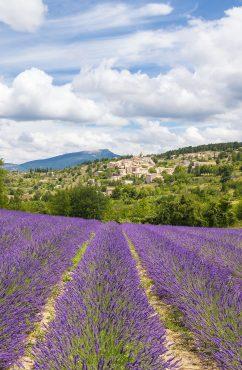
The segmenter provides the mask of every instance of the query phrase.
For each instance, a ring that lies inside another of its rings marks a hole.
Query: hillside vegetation
[[[242,143],[222,143],[183,148],[158,155],[124,157],[116,159],[96,161],[71,168],[55,171],[38,169],[24,173],[0,171],[0,203],[2,207],[39,213],[101,219],[107,221],[165,224],[196,226],[215,226],[222,227],[242,225]]]

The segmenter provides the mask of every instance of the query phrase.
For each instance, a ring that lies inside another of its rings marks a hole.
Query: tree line
[[[242,147],[242,142],[231,142],[227,143],[223,143],[207,144],[196,146],[197,147],[190,146],[177,149],[168,151],[160,155],[169,158],[173,155],[187,154],[191,153],[195,153],[207,151],[225,151],[230,150],[230,151],[238,149]]]

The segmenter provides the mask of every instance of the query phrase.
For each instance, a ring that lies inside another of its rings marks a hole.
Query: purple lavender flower
[[[208,229],[201,229],[201,236],[197,227],[195,235],[192,228],[164,226],[157,227],[146,225],[135,225],[127,224],[122,227],[134,243],[140,258],[150,277],[153,281],[156,292],[163,300],[179,309],[184,314],[184,324],[193,332],[196,339],[198,348],[202,350],[204,354],[211,354],[221,367],[225,369],[241,369],[242,364],[239,354],[240,349],[239,316],[241,308],[241,282],[237,273],[239,265],[235,258],[240,258],[237,250],[242,236],[242,231],[235,230],[235,237],[232,231],[221,230],[221,242],[219,243],[219,230],[216,228],[218,235]],[[234,239],[238,243],[235,247],[231,247]],[[222,239],[226,235],[225,241]],[[230,234],[232,243],[229,239]]]
[[[26,341],[28,336],[34,329],[35,323],[40,320],[40,314],[53,288],[61,279],[62,275],[72,264],[72,259],[83,243],[88,239],[90,234],[96,227],[96,222],[91,221],[87,222],[82,220],[29,214],[20,212],[11,212],[0,210],[0,217],[0,301],[0,369],[6,369],[25,353]]]
[[[74,275],[73,281],[69,283],[66,292],[58,301],[56,305],[56,318],[51,325],[44,341],[36,345],[35,352],[36,358],[35,369],[56,370],[61,368],[70,369],[147,369],[153,370],[173,368],[172,361],[164,361],[162,357],[166,351],[164,345],[165,331],[147,300],[144,290],[140,286],[140,282],[135,263],[130,253],[129,248],[119,225],[113,223],[102,226],[92,244],[88,247],[85,257],[81,262]],[[78,357],[78,365],[75,364]]]

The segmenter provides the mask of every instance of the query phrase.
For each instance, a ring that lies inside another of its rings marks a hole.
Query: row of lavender
[[[39,321],[41,312],[55,285],[59,283],[63,274],[72,264],[72,259],[83,244],[90,237],[90,233],[96,230],[99,224],[94,221],[87,222],[83,220],[53,217],[0,210],[0,326],[0,369],[6,369],[24,355],[27,343],[27,336],[35,329],[35,323]]]
[[[122,233],[121,226],[113,223],[101,226],[95,239],[88,248],[73,277],[66,287],[64,295],[59,298],[55,306],[56,314],[55,320],[50,324],[48,332],[42,343],[37,344],[34,352],[36,360],[34,368],[46,370],[73,369],[86,369],[90,370],[103,369],[139,369],[155,370],[175,368],[175,364],[170,360],[164,360],[165,348],[164,344],[165,336],[165,330],[149,304],[144,291],[140,286],[140,282],[135,263],[132,257],[127,243]]]
[[[184,323],[195,335],[198,346],[204,354],[212,354],[223,369],[240,369],[242,365],[239,356],[239,317],[241,281],[240,279],[242,230],[223,230],[200,228],[173,227],[169,226],[159,227],[148,225],[122,225],[112,224],[102,225],[98,222],[4,211],[0,212],[0,369],[6,369],[24,355],[28,334],[32,332],[36,322],[40,320],[42,310],[54,287],[60,281],[63,274],[73,263],[73,258],[93,231],[98,234],[89,247],[73,276],[73,280],[67,283],[64,295],[59,298],[56,305],[56,318],[51,324],[44,341],[37,344],[34,352],[36,360],[35,365],[36,369],[136,369],[163,369],[176,367],[172,361],[165,362],[164,329],[154,314],[141,287],[135,264],[126,241],[122,233],[122,229],[133,242],[144,266],[154,282],[154,286],[160,297],[181,310],[184,315]]]
[[[180,245],[195,252],[200,258],[208,260],[214,264],[228,270],[230,274],[241,278],[242,254],[241,255],[242,240],[242,231],[239,229],[219,229],[199,228],[168,226],[159,227],[150,225],[143,226],[148,230],[153,231],[175,242],[178,241]]]
[[[241,369],[242,365],[240,354],[239,316],[241,309],[241,252],[242,230],[234,230],[202,229],[171,227],[172,226],[157,227],[146,225],[139,225],[125,224],[123,229],[134,244],[136,249],[143,264],[154,283],[154,287],[157,293],[161,298],[179,309],[184,314],[184,323],[195,335],[198,348],[205,354],[212,355],[222,369]]]

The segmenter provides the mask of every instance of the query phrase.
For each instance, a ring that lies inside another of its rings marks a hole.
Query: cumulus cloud
[[[184,118],[191,119],[204,117],[223,112],[224,108],[221,95],[209,83],[209,81],[183,67],[177,67],[164,74],[160,74],[156,77],[150,77],[146,74],[142,73],[132,73],[128,70],[124,69],[120,71],[111,68],[109,64],[103,63],[98,68],[92,69],[83,69],[78,77],[73,80],[74,91],[84,93],[90,96],[95,96],[104,101],[110,106],[111,111],[115,114],[122,116],[131,117],[143,116],[148,117],[157,117]]]
[[[107,147],[119,153],[159,152],[175,147],[213,142],[242,140],[241,124],[242,112],[242,40],[240,31],[242,22],[242,7],[229,9],[221,19],[209,21],[200,19],[190,19],[186,26],[171,29],[137,32],[128,35],[91,41],[79,42],[62,49],[45,50],[46,63],[53,57],[56,63],[77,63],[90,65],[82,67],[80,72],[69,84],[55,85],[52,77],[39,69],[31,69],[21,73],[9,85],[0,80],[0,130],[3,119],[8,120],[12,131],[17,133],[8,137],[9,128],[4,120],[4,142],[0,144],[10,156],[12,147],[19,148],[19,157],[24,158],[22,149],[25,145],[31,153],[50,155],[50,147],[53,154],[84,148]],[[154,77],[144,72],[132,72],[130,67],[154,62],[157,67],[166,67]],[[149,4],[151,13],[160,12],[153,5]],[[50,142],[58,139],[58,144],[51,146]],[[41,49],[37,57],[41,60]],[[54,132],[46,127],[54,127]],[[102,62],[106,57],[109,62]],[[140,13],[145,6],[138,9]]]
[[[0,0],[0,21],[8,25],[13,29],[17,31],[23,31],[32,32],[36,30],[42,23],[44,19],[45,13],[47,12],[47,8],[44,4],[42,0]]]
[[[0,82],[0,118],[13,118],[19,120],[55,120],[80,123],[102,125],[126,125],[130,122],[140,123],[142,118],[146,120],[174,120],[178,123],[197,120],[197,124],[216,124],[216,122],[237,122],[241,119],[242,108],[241,101],[237,99],[237,93],[232,95],[234,83],[238,86],[239,82],[232,79],[227,82],[230,93],[225,92],[220,88],[221,80],[217,82],[210,81],[210,76],[202,75],[190,71],[184,67],[173,68],[169,72],[152,77],[140,72],[132,74],[128,69],[117,70],[109,63],[102,63],[99,67],[83,69],[79,75],[70,83],[59,86],[55,85],[51,76],[40,70],[36,69],[27,70],[16,77],[10,87]],[[197,142],[201,142],[201,136],[197,135]],[[195,135],[191,128],[191,134]]]
[[[153,118],[187,119],[191,120],[195,118],[201,120],[211,116],[225,113],[231,97],[226,98],[221,91],[200,76],[189,71],[183,67],[173,69],[165,74],[161,74],[156,77],[151,77],[143,73],[133,73],[125,69],[119,71],[113,68],[108,64],[104,63],[93,69],[83,69],[71,84],[65,84],[60,86],[54,85],[52,77],[41,70],[33,68],[22,73],[17,76],[10,87],[0,82],[0,116],[5,118],[26,119],[40,119],[45,120],[54,119],[66,121],[107,124],[125,124],[130,120],[140,117]]]
[[[23,119],[28,120],[48,120],[53,119],[65,121],[90,122],[112,124],[123,124],[125,120],[121,118],[119,121],[109,113],[109,110],[103,105],[97,103],[81,94],[77,95],[73,92],[70,84],[66,84],[61,86],[57,86],[53,84],[53,77],[40,70],[33,68],[22,73],[16,77],[10,88],[0,81],[0,117],[14,118],[19,120]]]
[[[95,68],[83,68],[79,76],[75,78],[73,84],[75,92],[84,92],[90,96],[94,94],[107,103],[114,114],[130,117],[145,116],[143,117],[182,119],[191,121],[196,119],[200,122],[224,120],[241,118],[242,84],[242,39],[240,35],[242,20],[242,6],[226,11],[225,16],[219,20],[210,21],[195,19],[191,19],[186,27],[165,31],[161,30],[145,33],[147,37],[142,38],[132,35],[130,42],[130,50],[126,39],[126,47],[121,43],[117,57],[112,64],[104,63]],[[142,72],[132,73],[126,68],[114,68],[119,66],[119,58],[124,63],[123,54],[134,63],[139,60],[148,62],[154,60],[161,66],[169,66],[169,70],[152,77]]]
[[[112,102],[116,102],[118,93],[121,94],[120,98],[121,104],[117,104],[117,111],[123,109],[133,116],[136,110],[140,109],[140,114],[149,114],[155,117],[168,116],[173,107],[173,113],[172,117],[181,115],[186,117],[209,116],[213,114],[223,114],[229,110],[236,109],[242,98],[242,39],[240,33],[242,21],[242,7],[227,10],[225,16],[220,19],[211,21],[196,19],[190,19],[187,26],[173,29],[138,32],[123,36],[78,42],[59,48],[46,46],[41,50],[36,51],[32,49],[20,58],[14,55],[4,62],[2,57],[0,63],[22,63],[25,58],[34,63],[36,59],[41,65],[41,59],[46,67],[50,64],[63,68],[67,66],[75,68],[83,64],[101,65],[93,69],[83,67],[80,75],[75,81],[75,89],[89,95],[90,91],[84,91],[85,87],[99,95],[103,93],[103,100],[113,96]],[[169,71],[152,78],[144,73],[129,73],[130,66],[147,64],[155,62],[160,67],[165,67]],[[105,58],[114,60],[114,65],[99,64]],[[127,97],[122,96],[120,89],[127,95]],[[76,80],[80,81],[78,87]]]

